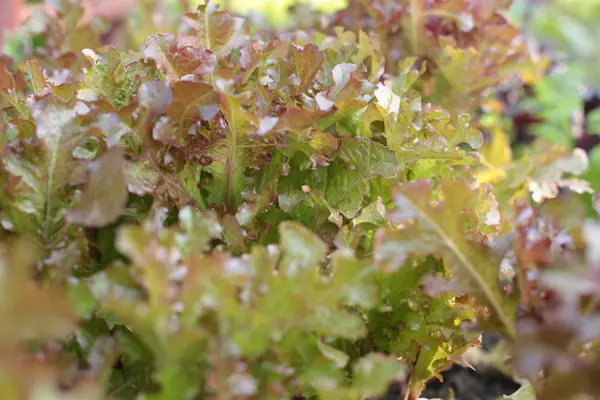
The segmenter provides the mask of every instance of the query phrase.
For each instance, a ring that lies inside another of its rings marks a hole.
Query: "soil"
[[[459,400],[496,400],[504,395],[510,395],[519,389],[520,385],[511,378],[493,368],[484,365],[476,366],[476,370],[456,365],[442,374],[443,382],[436,379],[431,380],[421,397],[426,399]],[[404,400],[404,391],[402,386],[398,384],[391,384],[387,394],[377,400]],[[493,333],[483,334],[482,351],[489,351],[503,338],[499,335]]]
[[[428,387],[421,396],[428,399],[438,398],[446,400],[451,400],[453,391],[455,400],[497,400],[500,396],[511,394],[519,389],[520,385],[512,379],[493,369],[489,368],[480,368],[475,371],[468,368],[456,366],[449,370],[444,375],[444,383],[436,380],[429,383]]]
[[[475,371],[471,369],[459,366],[456,366],[442,374],[444,379],[443,382],[436,380],[432,380],[428,385],[425,391],[421,394],[421,398],[434,400],[496,400],[504,395],[508,395],[513,393],[519,389],[520,385],[512,379],[493,369],[489,368],[480,368]],[[397,384],[392,384],[389,389],[387,394],[376,400],[404,400],[404,392],[402,386]]]
[[[518,390],[520,385],[511,378],[493,368],[484,365],[476,366],[476,370],[457,365],[443,374],[444,381],[432,380],[423,394],[422,397],[429,399],[438,398],[446,400],[454,399],[457,400],[497,400],[500,396],[511,394]],[[485,333],[482,337],[482,348],[483,352],[492,350],[502,339],[501,335],[494,333]]]

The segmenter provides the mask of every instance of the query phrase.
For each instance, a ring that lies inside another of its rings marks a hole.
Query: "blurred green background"
[[[284,23],[286,19],[286,12],[287,8],[296,3],[302,2],[309,3],[316,9],[325,12],[331,12],[344,7],[348,2],[345,0],[306,0],[302,1],[292,0],[214,0],[215,3],[225,3],[229,5],[236,11],[242,13],[246,13],[254,11],[265,14],[270,22],[275,23]],[[189,0],[190,5],[199,5],[204,3],[204,0]],[[43,3],[45,0],[27,0],[27,4],[36,4]],[[179,0],[169,0],[175,4]]]

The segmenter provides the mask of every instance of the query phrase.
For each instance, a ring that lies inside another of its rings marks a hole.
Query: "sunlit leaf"
[[[279,225],[279,230],[281,238],[281,243],[284,253],[282,265],[285,269],[281,272],[288,276],[293,276],[299,274],[303,270],[316,267],[324,256],[326,251],[325,244],[316,236],[306,228],[299,224],[294,222],[284,222]]]
[[[159,67],[163,69],[168,79],[172,81],[176,81],[186,76],[200,77],[204,75],[212,73],[216,64],[216,59],[213,52],[204,48],[182,45],[175,35],[169,34],[156,34],[148,37],[144,52],[146,57],[154,59]]]
[[[353,366],[354,379],[353,388],[359,392],[363,396],[375,396],[384,394],[389,384],[397,380],[405,380],[407,373],[406,367],[401,362],[390,356],[386,356],[376,353],[370,353],[356,362]]]
[[[488,307],[492,317],[507,334],[514,336],[514,322],[517,304],[502,289],[499,276],[500,260],[481,244],[469,240],[464,228],[464,218],[468,217],[469,204],[473,202],[472,193],[464,183],[443,181],[441,185],[444,199],[441,203],[432,203],[432,191],[429,183],[424,180],[403,185],[395,191],[396,212],[391,221],[404,224],[399,230],[389,229],[378,230],[375,258],[383,267],[392,270],[402,267],[409,254],[421,254],[442,253],[466,292],[471,294],[484,305]]]
[[[218,11],[218,5],[212,2],[208,2],[207,4],[198,8],[197,12],[186,14],[183,19],[184,23],[190,28],[186,32],[185,42],[196,47],[201,47],[214,52],[219,57],[227,56],[231,51],[241,46],[248,37],[246,32],[247,28],[245,19],[235,17],[227,11]]]
[[[317,341],[317,345],[322,354],[328,359],[336,364],[340,368],[345,367],[349,360],[348,355],[341,351],[319,340]]]

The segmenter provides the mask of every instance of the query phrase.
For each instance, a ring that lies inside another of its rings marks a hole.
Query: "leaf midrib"
[[[455,255],[478,285],[501,322],[512,340],[517,336],[510,318],[506,314],[504,310],[485,281],[478,272],[476,268],[467,257],[459,248],[449,235],[445,231],[432,217],[408,196],[404,196],[409,203],[418,210],[420,214],[424,219],[435,231],[442,239],[447,246]]]
[[[229,108],[229,117],[228,124],[231,137],[230,140],[229,153],[225,163],[225,208],[227,213],[234,213],[235,209],[233,189],[233,176],[235,172],[235,165],[234,161],[237,156],[237,129],[234,107],[229,96],[227,96],[227,101]]]

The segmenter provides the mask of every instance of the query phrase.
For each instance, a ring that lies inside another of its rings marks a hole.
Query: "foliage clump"
[[[509,2],[356,0],[333,15],[303,14],[301,29],[276,30],[255,25],[210,3],[184,12],[178,25],[140,26],[122,39],[123,49],[101,44],[99,23],[80,23],[82,11],[75,1],[55,2],[57,15],[34,14],[18,63],[6,55],[0,58],[0,343],[1,394],[3,398],[244,399],[290,398],[361,399],[382,395],[392,382],[400,383],[409,399],[417,399],[427,383],[455,363],[465,364],[464,352],[480,343],[481,331],[502,332],[510,361],[501,368],[533,383],[523,388],[543,399],[565,399],[578,393],[597,394],[600,390],[590,378],[598,372],[597,231],[596,215],[583,206],[591,199],[589,182],[578,177],[587,170],[587,153],[539,141],[514,159],[500,118],[489,108],[500,82],[523,82],[537,72],[519,32],[502,15]],[[160,12],[159,4],[146,3],[140,12],[147,16]],[[141,41],[138,32],[152,32]]]

